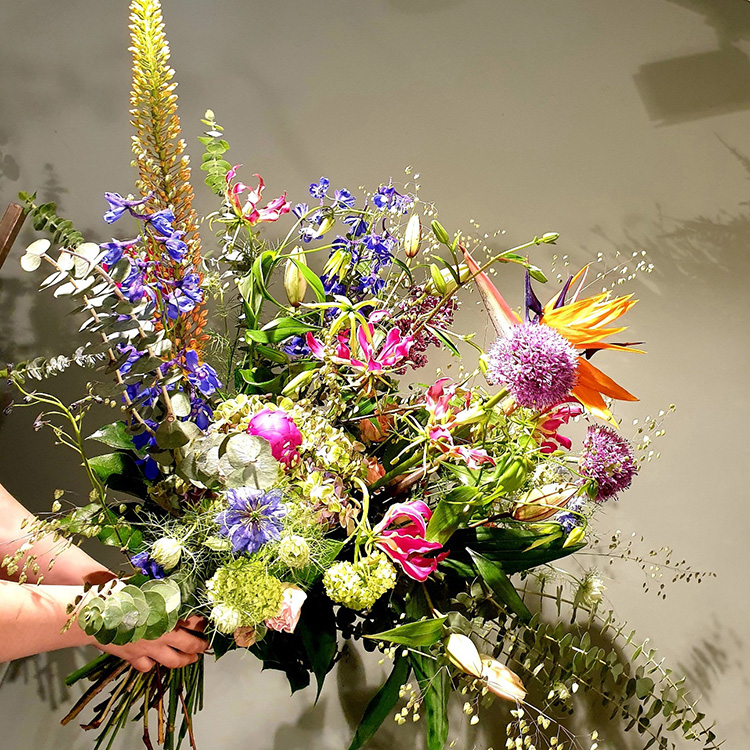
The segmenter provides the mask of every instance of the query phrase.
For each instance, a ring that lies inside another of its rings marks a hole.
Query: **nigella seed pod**
[[[422,230],[420,220],[418,214],[413,214],[407,224],[404,236],[404,252],[407,258],[412,259],[416,257],[420,248],[422,237]]]
[[[176,539],[169,537],[162,537],[153,544],[150,554],[152,558],[159,565],[166,570],[171,570],[177,566],[181,557],[183,549],[182,544]]]
[[[300,269],[300,266],[307,266],[305,255],[299,247],[295,247],[291,252],[286,264],[284,276],[284,287],[288,300],[293,307],[297,307],[303,302],[307,287],[307,282],[303,274]]]

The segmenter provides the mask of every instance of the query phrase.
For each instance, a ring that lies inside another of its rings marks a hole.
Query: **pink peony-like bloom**
[[[374,324],[387,315],[387,311],[377,310],[371,313],[368,323],[358,326],[356,336],[359,352],[354,355],[345,340],[340,337],[335,356],[330,357],[332,361],[338,364],[346,365],[373,373],[378,373],[400,367],[409,355],[409,351],[414,342],[413,336],[409,335],[404,336],[398,328],[394,327],[389,330],[383,343],[376,354],[373,347],[375,333]],[[306,342],[310,348],[313,356],[321,360],[325,358],[325,350],[323,344],[310,333],[306,334]]]
[[[437,568],[438,563],[447,556],[447,552],[430,557],[426,556],[442,548],[441,543],[426,541],[427,524],[433,513],[423,501],[416,500],[403,503],[396,503],[389,508],[381,521],[373,530],[376,536],[376,546],[400,566],[409,578],[422,582]]]
[[[226,176],[227,187],[225,193],[226,198],[232,207],[236,215],[251,226],[261,222],[270,222],[278,220],[281,215],[290,212],[290,204],[286,199],[286,193],[272,200],[263,208],[256,207],[260,200],[265,185],[259,174],[255,174],[259,182],[257,189],[252,189],[241,182],[231,184],[240,165],[236,165],[230,169]],[[240,196],[247,192],[243,206]]]
[[[265,624],[269,629],[280,632],[293,633],[299,620],[302,606],[307,598],[307,594],[301,589],[296,586],[289,584],[283,584],[282,602],[280,612],[274,617],[265,620]]]
[[[288,467],[299,458],[297,450],[298,446],[304,441],[297,426],[290,416],[283,409],[264,409],[251,419],[246,432],[264,439],[271,445],[272,454],[274,458]]]

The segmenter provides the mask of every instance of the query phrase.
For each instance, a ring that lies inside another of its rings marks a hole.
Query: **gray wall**
[[[603,366],[642,400],[619,410],[627,435],[632,422],[677,403],[656,448],[663,455],[644,469],[634,488],[600,518],[601,535],[635,533],[637,553],[669,545],[694,568],[719,574],[700,585],[669,585],[667,601],[640,591],[645,576],[634,562],[606,566],[609,602],[679,670],[688,673],[729,747],[743,748],[750,723],[745,625],[750,615],[748,592],[747,387],[750,166],[729,149],[750,155],[750,6],[745,0],[533,0],[387,0],[266,3],[259,0],[163,0],[178,79],[183,130],[198,161],[199,117],[213,107],[232,144],[231,160],[265,176],[269,192],[304,200],[307,184],[323,174],[351,189],[402,176],[407,164],[420,173],[421,195],[438,203],[444,225],[472,232],[469,219],[477,220],[482,232],[507,231],[492,243],[500,248],[552,229],[563,234],[558,248],[538,250],[541,265],[552,252],[568,256],[573,268],[601,252],[610,260],[646,250],[655,270],[629,284],[641,301],[630,316],[632,340],[645,340],[648,356],[614,355]],[[53,200],[92,239],[109,238],[101,219],[104,190],[128,192],[132,183],[127,116],[129,69],[126,2],[1,0],[0,13],[0,205],[25,188]],[[319,750],[344,747],[353,715],[367,699],[382,669],[371,659],[364,677],[356,654],[345,663],[315,708],[308,693],[289,699],[278,673],[261,674],[252,659],[230,658],[209,670],[209,697],[198,727],[204,747]],[[86,748],[91,743],[73,728],[57,729],[59,690],[50,688],[76,655],[18,666],[2,687],[0,748]],[[72,350],[76,326],[48,296],[38,295],[17,266],[18,248],[0,275],[0,356],[6,360]],[[18,409],[0,423],[0,480],[36,509],[48,507],[53,487],[85,489],[73,460],[30,426],[35,414]],[[477,735],[456,724],[457,748],[505,744],[489,727]],[[390,728],[373,747],[404,746],[413,739]],[[520,303],[520,276],[510,273],[500,279],[513,303]],[[82,376],[61,377],[57,386],[72,391]],[[134,734],[118,747],[137,747]],[[205,190],[198,206],[211,210]],[[465,300],[467,324],[475,308]],[[25,230],[18,247],[33,237]],[[630,747],[612,738],[612,748]]]

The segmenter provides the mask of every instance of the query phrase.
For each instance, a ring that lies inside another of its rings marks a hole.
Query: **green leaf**
[[[316,702],[321,692],[326,676],[331,669],[337,652],[337,631],[333,603],[328,597],[321,595],[315,596],[309,596],[302,607],[301,614],[296,630],[301,639],[316,678],[317,685]]]
[[[504,571],[500,563],[491,561],[471,549],[467,549],[481,577],[503,604],[507,605],[524,623],[530,622],[532,615]]]
[[[426,728],[426,744],[427,750],[443,750],[446,745],[449,727],[447,704],[450,693],[450,679],[448,670],[440,666],[436,660],[412,652],[409,657],[424,700],[424,704]]]
[[[145,483],[143,482],[141,473],[131,456],[123,452],[115,452],[94,457],[89,460],[89,464],[96,475],[106,486],[114,490],[128,493],[144,499],[147,495]]]
[[[459,358],[461,357],[460,352],[456,346],[441,329],[426,325],[425,327],[435,336],[439,339],[444,346],[455,356]]]
[[[384,684],[368,704],[348,750],[359,750],[368,742],[391,712],[399,700],[400,687],[407,681],[411,670],[409,659],[399,655],[395,660],[391,673]]]
[[[118,421],[104,426],[86,438],[98,441],[110,447],[122,450],[130,450],[134,449],[132,437],[127,430],[127,426],[124,422]]]
[[[325,290],[319,276],[310,268],[304,263],[298,262],[294,257],[290,258],[300,272],[313,290],[317,298],[318,302],[325,302],[326,298]]]
[[[263,343],[277,343],[286,339],[294,335],[299,335],[317,330],[317,328],[292,317],[284,317],[275,319],[261,330],[249,329],[245,330],[245,337],[248,343],[254,342]]]
[[[158,447],[167,450],[172,450],[186,445],[189,441],[188,437],[181,428],[181,423],[177,421],[163,421],[157,429],[155,437]]]
[[[635,691],[638,698],[642,700],[651,695],[654,689],[654,681],[650,678],[644,677],[636,680]]]
[[[428,524],[426,536],[427,541],[437,541],[444,545],[462,523],[469,518],[475,509],[477,497],[481,496],[479,490],[474,487],[465,486],[453,489],[443,498],[439,502]]]
[[[447,618],[445,617],[430,619],[415,622],[411,622],[386,631],[371,635],[365,635],[364,637],[375,640],[381,640],[406,645],[412,647],[430,646],[441,639],[443,631],[443,626]]]

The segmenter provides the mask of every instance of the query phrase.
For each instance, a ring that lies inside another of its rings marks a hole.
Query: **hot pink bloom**
[[[440,379],[428,389],[425,399],[425,405],[430,415],[427,426],[427,430],[432,446],[442,452],[445,458],[460,458],[472,469],[478,469],[484,462],[494,465],[494,461],[484,450],[456,444],[450,430],[461,422],[463,417],[469,414],[469,393],[466,394],[465,403],[466,408],[458,410],[450,403],[455,395],[456,389],[450,378],[445,377]]]
[[[340,337],[335,355],[331,358],[335,363],[349,366],[369,372],[377,373],[396,368],[401,365],[408,356],[414,340],[412,335],[402,336],[401,330],[394,327],[389,330],[383,343],[376,354],[373,347],[373,341],[375,330],[373,324],[383,318],[383,311],[374,311],[370,316],[369,322],[357,328],[356,338],[359,350],[355,358],[352,353],[350,348],[344,339]],[[322,343],[313,337],[312,333],[307,333],[306,341],[313,355],[319,359],[324,359],[324,347]]]
[[[273,457],[288,468],[298,457],[297,447],[304,441],[300,431],[289,415],[283,409],[264,409],[251,419],[247,429],[247,433],[263,438],[270,443]]]
[[[227,187],[225,193],[227,199],[231,205],[236,215],[252,226],[260,222],[270,222],[278,220],[281,215],[290,211],[290,204],[286,199],[286,193],[268,203],[266,207],[258,209],[257,205],[260,201],[265,184],[259,174],[255,174],[259,181],[257,189],[251,189],[241,181],[231,185],[240,164],[231,168],[226,176]],[[244,205],[242,204],[240,196],[247,191]]]
[[[558,428],[563,424],[568,424],[570,419],[581,415],[584,411],[582,405],[576,401],[572,401],[559,404],[541,415],[540,420],[535,429],[534,436],[542,439],[540,453],[551,453],[561,448],[570,449],[572,444],[569,438],[557,432]]]
[[[279,613],[275,617],[266,619],[265,624],[269,629],[281,632],[293,633],[295,629],[300,617],[302,606],[307,597],[306,593],[301,589],[293,585],[286,584],[283,591],[281,609]]]
[[[442,548],[440,543],[427,541],[425,537],[427,529],[427,524],[433,513],[423,501],[411,501],[404,503],[398,503],[391,506],[382,520],[373,530],[376,535],[376,546],[398,564],[410,578],[423,582],[436,569],[439,562],[447,556],[447,552],[431,557],[425,556]]]

